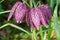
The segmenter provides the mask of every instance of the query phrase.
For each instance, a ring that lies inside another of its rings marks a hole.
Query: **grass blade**
[[[58,10],[58,5],[56,5],[54,11],[54,16],[53,14],[54,20],[54,28],[55,26],[54,30],[55,28],[56,38],[58,40],[60,40],[60,28],[58,22],[57,10]]]

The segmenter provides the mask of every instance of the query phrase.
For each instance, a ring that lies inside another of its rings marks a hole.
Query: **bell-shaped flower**
[[[30,9],[24,4],[21,2],[16,2],[16,3],[12,8],[8,18],[8,22],[12,17],[13,16],[14,16],[17,23],[21,23],[23,19],[26,17],[26,22],[26,23],[31,25],[31,27],[35,27],[39,30],[40,25],[44,25],[46,27],[48,23],[48,21],[51,17],[51,11],[48,5],[44,5],[39,7],[30,8]],[[25,17],[24,17],[24,16],[25,16]]]
[[[52,17],[51,12],[51,11],[48,5],[43,5],[43,6],[32,8],[30,14],[30,21],[31,19],[30,23],[33,27],[34,26],[39,30],[40,25],[44,25],[47,29],[48,20],[51,19],[51,15]]]
[[[41,6],[41,7],[43,11],[44,11],[46,16],[47,16],[48,20],[51,19],[51,15],[52,16],[50,7],[46,4],[44,5]]]
[[[20,2],[16,2],[16,3],[12,8],[8,18],[8,22],[9,21],[15,12],[16,9],[19,4],[22,4]]]
[[[43,5],[37,8],[40,9],[39,12],[42,19],[41,18],[41,22],[46,28],[47,26],[49,18],[50,20],[52,15],[51,12],[50,7],[46,4],[47,5]]]
[[[17,23],[21,23],[23,19],[26,12],[26,5],[20,2],[15,2],[17,3],[13,6],[8,18],[9,21],[14,14],[14,16],[15,18]]]
[[[39,29],[40,25],[40,19],[37,8],[32,8],[30,13],[31,17],[30,21],[31,19],[31,23],[33,23],[36,28]]]

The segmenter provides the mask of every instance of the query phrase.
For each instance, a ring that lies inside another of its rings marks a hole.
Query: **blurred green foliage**
[[[60,0],[45,0],[45,1],[41,0],[42,3],[44,3],[44,4],[48,4],[50,7],[52,12],[52,19],[49,21],[49,26],[48,29],[45,29],[43,27],[40,29],[41,30],[36,32],[38,35],[40,34],[40,36],[42,37],[42,40],[43,40],[43,38],[45,38],[44,36],[45,35],[44,32],[46,32],[47,31],[48,34],[48,38],[46,38],[46,40],[51,40],[51,34],[53,30],[55,30],[55,34],[56,34],[56,40],[60,40],[60,15],[59,14],[60,14]],[[4,27],[4,26],[6,26],[5,28],[1,29],[4,30],[11,35],[14,40],[17,40],[17,38],[29,38],[29,37],[31,38],[31,36],[28,35],[29,35],[23,32],[26,32],[27,29],[28,32],[31,33],[31,31],[30,31],[30,27],[28,27],[26,26],[25,22],[23,22],[22,24],[17,24],[17,23],[15,23],[15,21],[12,20],[10,21],[9,22],[7,21],[7,17],[6,16],[9,14],[6,14],[5,13],[0,15],[0,26]],[[4,0],[4,1],[0,0],[1,3],[0,3],[0,12],[4,12],[4,10],[9,10],[9,7],[7,6],[8,5],[7,3],[10,3],[13,6],[16,2],[20,0]],[[13,25],[13,27],[11,27],[11,25],[10,26],[7,25],[7,26],[6,25],[2,26],[2,22],[4,24],[6,23],[8,24],[8,23],[12,23],[16,25]],[[39,0],[32,0],[33,3],[33,5],[36,5],[38,3]],[[8,37],[5,36],[5,37],[3,37],[3,40],[8,40]],[[21,26],[21,28],[19,28]],[[26,27],[24,28],[24,26]],[[13,27],[15,27],[14,29]],[[21,28],[23,28],[22,30]],[[19,29],[18,31],[17,29]],[[18,26],[15,26],[18,25]],[[17,28],[15,29],[15,28]],[[24,29],[26,29],[24,30]],[[24,31],[22,32],[22,31]],[[2,1],[2,2],[1,1]],[[8,7],[8,8],[7,7]],[[11,8],[10,8],[11,9]],[[59,16],[58,16],[59,15]],[[51,29],[51,30],[50,30]],[[21,30],[21,31],[20,30]],[[38,33],[37,32],[38,32]],[[41,33],[41,34],[40,33]]]

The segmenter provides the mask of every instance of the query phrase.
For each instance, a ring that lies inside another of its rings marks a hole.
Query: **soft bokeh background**
[[[24,30],[19,29],[20,27],[31,33],[30,28],[31,27],[27,26],[25,21],[24,21],[20,24],[16,23],[14,18],[13,18],[9,21],[7,21],[7,20],[9,13],[9,12],[14,4],[18,1],[21,1],[22,3],[22,0],[0,0],[0,40],[31,40],[31,37],[29,35],[24,32]],[[46,30],[47,32],[46,31],[47,39],[45,40],[60,40],[60,0],[40,0],[42,4],[48,4],[50,6],[52,13],[52,17],[50,21],[49,20],[49,24],[50,24],[48,29],[47,29],[43,27],[42,28],[41,34],[43,34]],[[41,35],[40,37],[39,33],[38,30],[36,31],[38,36],[37,35],[37,40],[40,40]],[[39,0],[34,0],[36,4]],[[29,2],[29,1],[28,0],[28,2]],[[18,28],[17,29],[17,27],[18,27]]]

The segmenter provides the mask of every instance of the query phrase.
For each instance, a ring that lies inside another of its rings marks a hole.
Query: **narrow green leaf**
[[[34,8],[36,6],[39,0],[33,0]]]
[[[52,30],[49,30],[49,29],[53,29],[51,26],[51,20],[49,20],[49,22],[48,31],[47,30],[48,34],[47,39],[50,40],[51,40],[51,36]]]
[[[60,40],[60,28],[58,22],[57,10],[58,10],[58,5],[56,5],[54,11],[54,16],[53,14],[54,18],[54,28],[55,26],[54,30],[55,28],[56,38],[58,40]]]
[[[57,4],[59,5],[60,4],[60,0],[57,0]]]
[[[56,0],[50,0],[50,6],[53,11],[54,7],[54,6],[56,2]]]
[[[5,0],[1,0],[0,3],[1,3]]]

